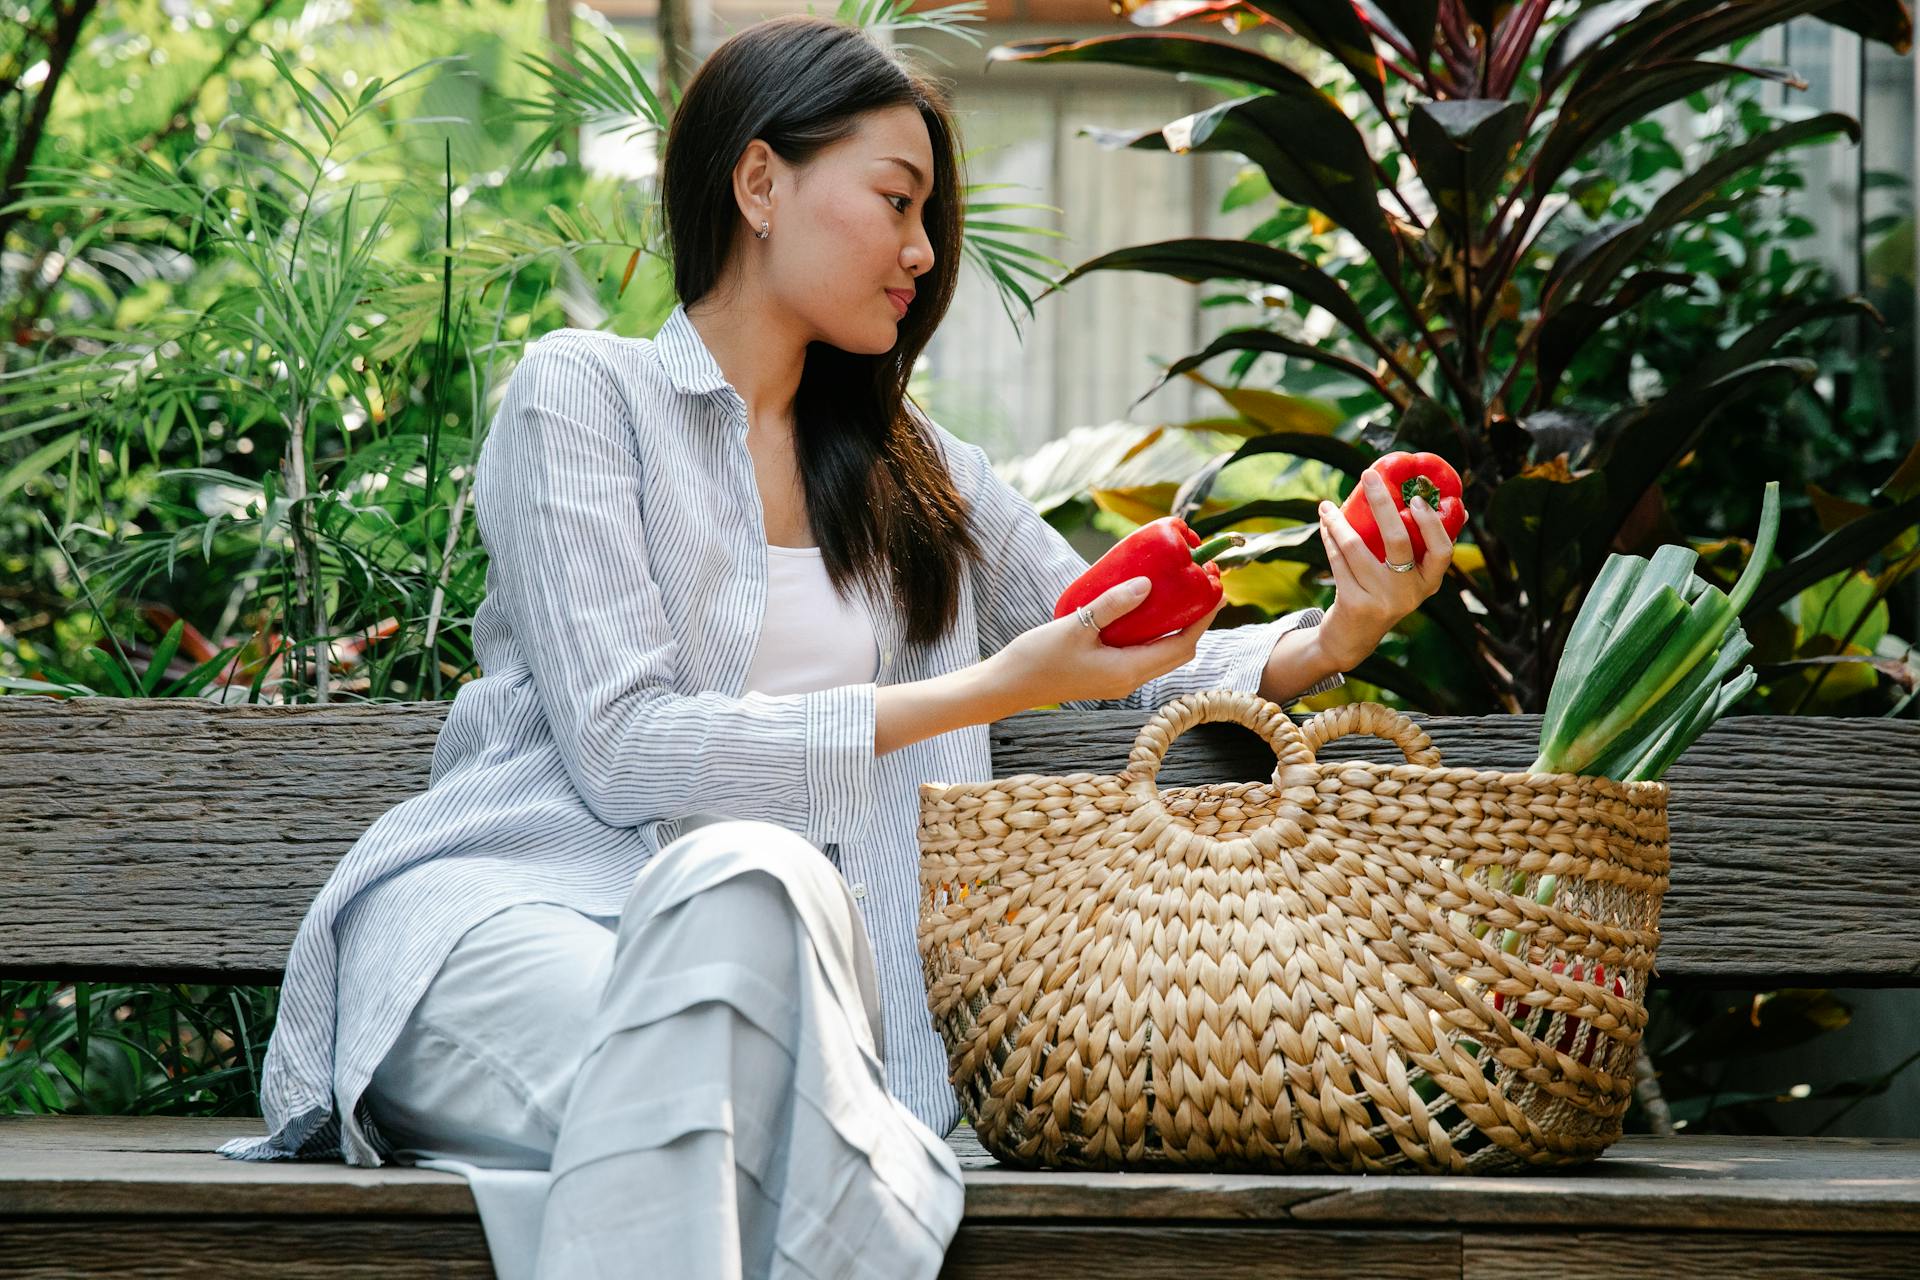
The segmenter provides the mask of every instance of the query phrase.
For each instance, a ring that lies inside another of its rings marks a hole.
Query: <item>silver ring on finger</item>
[[[1405,573],[1414,571],[1417,567],[1417,562],[1411,562],[1404,564],[1398,564],[1388,561],[1386,566],[1397,573]]]
[[[1076,611],[1076,615],[1081,625],[1089,629],[1099,631],[1098,626],[1094,620],[1090,605],[1083,604]]]

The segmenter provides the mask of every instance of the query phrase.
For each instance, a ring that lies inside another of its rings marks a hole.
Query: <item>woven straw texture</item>
[[[1342,705],[1295,726],[1282,709],[1251,694],[1217,691],[1186,695],[1151,716],[1119,774],[1026,775],[979,783],[921,786],[922,910],[919,935],[933,1017],[950,1051],[951,1078],[984,1146],[1003,1164],[1026,1168],[1483,1172],[1588,1162],[1618,1138],[1629,1099],[1669,860],[1665,783],[1451,768],[1411,720],[1374,702]],[[1175,738],[1210,720],[1243,724],[1272,746],[1278,761],[1272,781],[1158,789],[1155,777]],[[1353,733],[1393,742],[1405,761],[1318,763],[1324,744]]]

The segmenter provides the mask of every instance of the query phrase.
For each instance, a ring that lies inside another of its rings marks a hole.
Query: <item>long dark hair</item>
[[[862,113],[902,104],[916,107],[927,127],[933,158],[933,189],[922,211],[935,258],[932,268],[916,281],[916,293],[892,349],[880,355],[852,354],[820,341],[809,345],[795,402],[797,451],[809,520],[830,578],[843,597],[855,579],[869,584],[881,598],[901,601],[907,639],[928,644],[954,623],[965,564],[982,556],[930,426],[906,394],[908,375],[952,301],[962,250],[961,165],[949,101],[937,85],[897,59],[857,27],[810,15],[784,15],[746,27],[714,49],[690,81],[675,112],[662,165],[661,195],[677,296],[690,307],[718,284],[740,222],[731,186],[733,166],[755,137],[795,167],[858,130]]]

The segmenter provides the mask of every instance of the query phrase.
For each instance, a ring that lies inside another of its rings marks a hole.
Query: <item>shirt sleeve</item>
[[[487,588],[507,617],[571,782],[599,820],[618,827],[706,812],[775,822],[821,845],[843,840],[874,798],[875,684],[850,684],[802,694],[683,692],[675,687],[688,661],[663,609],[649,557],[672,552],[649,545],[643,507],[643,472],[631,407],[587,335],[561,332],[534,342],[512,375],[476,465],[476,522],[489,557]]]
[[[985,557],[976,589],[982,653],[997,652],[1021,633],[1052,620],[1054,606],[1061,593],[1090,566],[1083,556],[1022,496],[994,471],[983,450],[935,427],[972,500],[972,523]],[[1293,629],[1320,625],[1324,612],[1309,607],[1267,622],[1209,630],[1200,637],[1193,660],[1146,683],[1125,698],[1106,700],[1072,700],[1059,704],[1070,709],[1154,709],[1190,692],[1218,689],[1257,693],[1267,660],[1280,637]],[[1344,676],[1337,672],[1293,696],[1305,697],[1344,685]]]

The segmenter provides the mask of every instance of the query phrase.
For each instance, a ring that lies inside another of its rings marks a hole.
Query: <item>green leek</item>
[[[1698,556],[1691,548],[1670,545],[1659,548],[1651,560],[1621,555],[1609,556],[1575,619],[1548,700],[1534,772],[1587,774],[1625,780],[1657,780],[1697,737],[1751,689],[1757,677],[1749,666],[1734,674],[1734,667],[1752,651],[1738,616],[1756,590],[1775,546],[1779,521],[1779,484],[1768,482],[1753,552],[1730,595],[1693,572]]]

